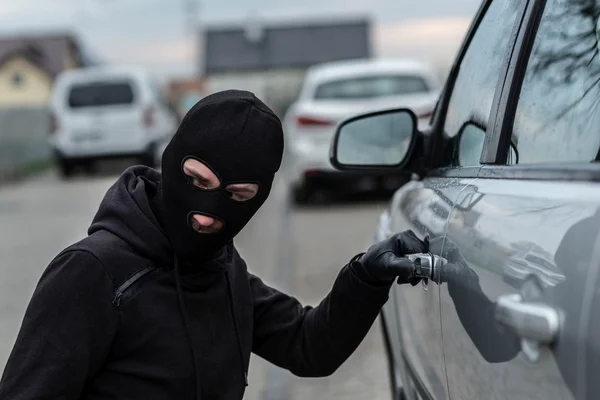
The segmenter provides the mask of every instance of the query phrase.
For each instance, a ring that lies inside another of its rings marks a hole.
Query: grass
[[[53,167],[55,162],[51,159],[43,159],[27,162],[20,166],[16,167],[13,172],[4,176],[0,175],[0,184],[9,182],[13,182],[25,179],[34,175],[39,174]]]
[[[33,175],[38,174],[47,170],[54,166],[54,161],[50,159],[40,160],[30,162],[23,165],[20,169],[19,175],[29,176]]]

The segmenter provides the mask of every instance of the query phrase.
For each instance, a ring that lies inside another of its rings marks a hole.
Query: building
[[[179,79],[169,82],[168,87],[168,95],[169,101],[175,108],[180,119],[182,119],[189,109],[205,96],[205,85],[203,79]]]
[[[206,89],[209,93],[225,89],[234,88],[251,90],[266,101],[281,115],[298,93],[306,69],[312,65],[332,61],[371,57],[370,23],[366,18],[331,22],[313,22],[271,25],[250,24],[233,27],[208,28],[204,33],[203,67],[206,78]]]
[[[56,34],[52,35],[36,35],[4,37],[0,39],[0,108],[30,106],[35,107],[48,105],[54,78],[63,70],[83,67],[91,63],[82,50],[74,36],[67,34]]]

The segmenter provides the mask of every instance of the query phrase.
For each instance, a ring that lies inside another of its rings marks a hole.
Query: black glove
[[[409,283],[414,286],[420,282],[421,278],[415,276],[415,267],[413,262],[403,256],[410,254],[428,252],[428,239],[421,241],[412,231],[408,230],[394,235],[389,238],[372,245],[367,252],[359,256],[357,260],[351,264],[358,276],[365,282],[376,285],[391,284],[396,278],[399,284]]]
[[[479,283],[479,279],[476,273],[468,267],[468,262],[461,253],[457,245],[453,241],[446,237],[439,237],[431,240],[429,246],[429,251],[446,259],[448,263],[442,267],[440,280],[448,284],[448,289],[453,298],[457,290],[468,290],[478,292],[482,292]]]

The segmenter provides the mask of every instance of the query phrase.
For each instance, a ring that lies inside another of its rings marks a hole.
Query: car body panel
[[[478,178],[465,184],[447,225],[445,243],[452,241],[459,248],[471,271],[440,286],[443,343],[449,389],[452,399],[574,399],[577,392],[577,377],[585,372],[579,369],[577,354],[586,348],[586,338],[580,331],[581,322],[587,319],[589,315],[582,315],[585,287],[600,226],[599,221],[600,186],[590,183],[525,181]],[[533,362],[525,357],[517,336],[500,328],[494,317],[495,303],[499,297],[519,293],[526,301],[542,303],[559,311],[564,318],[558,341],[552,348],[542,347],[537,361]],[[529,275],[521,277],[510,284],[506,282],[506,267],[516,263],[531,267],[522,269]],[[477,194],[478,202],[469,207],[473,194]],[[581,241],[590,242],[591,246],[581,246]],[[476,279],[468,278],[473,272]],[[543,261],[531,266],[538,259]],[[527,257],[533,253],[539,257]]]
[[[600,305],[600,152],[597,148],[597,130],[591,128],[598,109],[595,95],[587,96],[598,83],[598,44],[589,28],[599,26],[596,0],[584,6],[575,1],[525,0],[518,2],[484,0],[456,59],[428,130],[418,133],[426,148],[413,155],[405,170],[419,176],[396,192],[378,230],[390,233],[411,229],[420,237],[430,236],[439,246],[434,250],[448,261],[442,269],[442,278],[425,286],[394,286],[388,303],[383,308],[387,336],[393,341],[389,355],[399,372],[391,376],[404,388],[407,399],[600,399],[600,380],[596,379],[600,364],[600,321],[592,314]],[[461,135],[469,124],[479,128],[480,139],[461,147]],[[539,64],[552,70],[549,81],[528,79]],[[564,99],[578,100],[557,114],[560,120],[550,120]],[[474,40],[488,10],[493,10],[481,35]],[[571,43],[556,49],[556,38],[573,39]],[[571,85],[552,93],[561,80]],[[531,65],[532,54],[547,48]],[[547,121],[561,129],[548,130]],[[549,343],[530,339],[536,335]],[[461,158],[459,152],[466,150],[468,157]],[[485,68],[484,63],[498,68]]]
[[[390,300],[383,311],[390,326],[391,334],[398,342],[393,347],[394,359],[403,375],[403,385],[418,377],[418,382],[412,382],[416,393],[425,398],[448,399],[443,355],[440,317],[439,296],[435,283],[424,281],[413,287],[409,285],[393,286]],[[390,211],[387,230],[391,234],[411,229],[421,238],[428,236],[432,238],[443,236],[445,224],[450,215],[453,197],[458,196],[461,187],[441,179],[429,179],[420,181],[412,180],[397,190],[390,204]],[[431,212],[421,212],[427,209]]]

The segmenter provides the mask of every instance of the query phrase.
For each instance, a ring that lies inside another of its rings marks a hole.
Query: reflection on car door
[[[599,165],[590,162],[599,160],[600,86],[600,64],[597,31],[600,0],[547,0],[543,10],[531,4],[531,13],[542,13],[532,17],[523,31],[536,32],[535,42],[514,51],[525,68],[513,81],[509,75],[503,90],[519,100],[501,105],[495,125],[505,127],[490,136],[512,134],[512,143],[515,148],[517,165],[480,167],[477,178],[464,188],[458,198],[447,225],[444,250],[457,246],[464,259],[457,273],[440,286],[443,341],[449,391],[453,399],[551,399],[598,398],[593,388],[585,392],[585,360],[596,339],[588,336],[585,327],[589,320],[589,303],[595,288],[588,283],[589,270],[597,263],[597,241],[600,228],[600,187],[597,182],[600,171]],[[551,338],[554,331],[557,337],[551,345],[535,346]],[[474,196],[480,199],[473,207],[466,207]],[[493,152],[506,154],[507,148],[499,146]],[[462,258],[454,253],[452,263]],[[560,329],[552,329],[554,323],[560,323]]]
[[[447,226],[445,245],[446,251],[451,243],[457,246],[466,261],[457,275],[449,278],[440,287],[444,352],[450,393],[453,398],[468,399],[574,399],[578,371],[576,357],[580,342],[579,331],[584,288],[593,245],[573,255],[573,245],[579,240],[597,237],[600,219],[597,209],[600,199],[600,188],[578,183],[554,183],[480,178],[468,184],[460,194]],[[551,349],[541,346],[539,350],[526,347],[524,352],[521,341],[525,336],[509,329],[500,329],[495,312],[497,302],[516,294],[526,303],[539,303],[547,309],[564,313],[565,321],[557,345]],[[465,207],[475,196],[480,200],[472,208]],[[448,256],[449,264],[457,261]],[[522,266],[517,274],[515,265]]]
[[[402,357],[417,391],[422,398],[447,399],[446,383],[441,336],[439,297],[437,285],[429,281],[424,281],[416,286],[405,285],[393,287],[391,297],[396,303],[397,327],[402,345]],[[449,184],[444,179],[428,178],[421,181],[411,181],[397,191],[391,206],[391,227],[395,232],[411,229],[422,239],[427,235],[431,238],[442,237],[452,206],[453,200],[460,191],[460,186]]]

